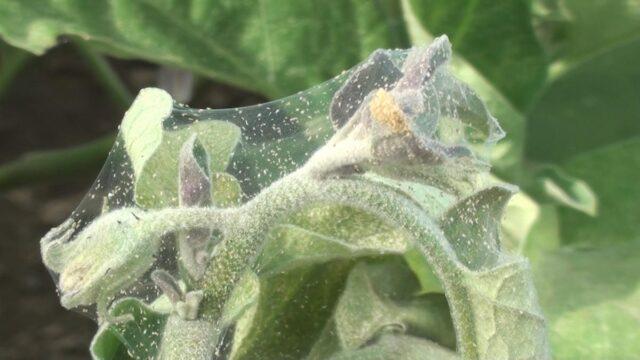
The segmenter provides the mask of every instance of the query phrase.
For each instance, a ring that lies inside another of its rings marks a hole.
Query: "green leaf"
[[[90,351],[93,359],[98,360],[124,360],[133,359],[128,353],[127,348],[113,332],[107,329],[103,329],[98,331],[94,336],[90,347]]]
[[[113,324],[107,323],[99,328],[91,344],[91,353],[94,359],[104,360],[129,358],[136,359],[145,359],[154,358],[158,352],[163,330],[167,320],[167,315],[159,312],[135,298],[124,298],[113,304],[109,311],[111,316],[119,316],[127,314],[133,315],[134,320],[119,324]]]
[[[255,359],[255,354],[261,354],[263,359],[279,358],[298,359],[308,352],[316,338],[325,326],[353,263],[353,258],[401,252],[406,248],[405,239],[371,215],[348,207],[330,206],[315,206],[304,211],[271,230],[255,267],[259,276],[260,285],[256,303],[237,321],[232,359]]]
[[[237,323],[232,359],[252,358],[256,354],[264,354],[264,359],[279,358],[299,358],[308,353],[314,343],[328,325],[335,304],[338,300],[354,262],[358,259],[376,258],[385,255],[395,255],[400,260],[408,245],[406,239],[402,233],[391,228],[372,215],[349,207],[330,205],[310,207],[272,229],[262,251],[257,260],[256,271],[259,276],[260,288],[257,303],[241,317]],[[407,296],[413,296],[419,289],[417,279],[405,264],[404,273],[411,281],[401,283],[411,287],[405,292]],[[414,316],[423,312],[416,310]],[[449,315],[445,303],[445,314]]]
[[[638,275],[638,258],[640,258],[640,241],[632,241],[603,247],[578,249],[567,248],[541,256],[534,266],[535,278],[541,304],[549,322],[551,342],[555,360],[565,360],[582,358],[605,359],[640,359],[640,304],[640,283]]]
[[[243,201],[244,194],[239,182],[234,176],[224,172],[217,172],[212,175],[212,200],[215,205],[219,207],[228,207],[238,205]]]
[[[640,122],[636,120],[640,115],[640,104],[637,100],[637,95],[640,91],[640,75],[636,65],[640,60],[640,38],[607,49],[573,66],[549,83],[528,112],[526,154],[529,158],[544,162],[561,162],[588,151],[620,141],[628,140],[640,134]],[[594,26],[601,28],[600,23]],[[579,174],[571,172],[573,176]]]
[[[435,218],[440,216],[445,210],[455,202],[455,196],[435,187],[422,183],[410,181],[404,181],[390,178],[371,173],[365,173],[365,178],[372,181],[386,185],[409,196],[413,200],[418,203],[423,210],[431,217]]]
[[[303,357],[309,350],[314,340],[322,330],[331,313],[332,308],[341,290],[351,265],[348,261],[335,261],[327,264],[313,265],[265,278],[260,279],[259,297],[255,309],[248,311],[236,326],[236,332],[231,359],[260,359],[298,359]]]
[[[597,198],[593,191],[585,181],[573,177],[564,172],[559,167],[547,166],[537,173],[536,186],[535,192],[539,195],[538,198],[550,200],[556,203],[579,211],[591,216],[597,215]]]
[[[225,304],[223,314],[220,323],[226,326],[230,325],[247,311],[252,304],[257,300],[259,292],[259,280],[256,274],[251,271],[247,271],[236,286]]]
[[[136,177],[140,176],[145,165],[159,146],[162,140],[162,127],[163,121],[169,117],[173,108],[173,101],[170,95],[163,90],[154,88],[148,88],[140,91],[130,108],[125,114],[120,127],[125,149],[131,161],[134,174]]]
[[[178,202],[178,195],[177,182],[178,166],[177,155],[181,147],[191,134],[196,134],[209,155],[210,161],[209,167],[212,172],[220,172],[225,170],[240,138],[240,128],[228,122],[211,120],[196,123],[188,128],[173,130],[164,130],[162,137],[162,142],[146,164],[136,183],[136,202],[140,205],[147,208],[156,208],[170,206],[176,206]]]
[[[403,29],[397,26],[386,26],[398,22],[396,18],[398,4],[392,1],[374,2],[356,0],[315,3],[274,0],[241,2],[208,0],[192,2],[132,0],[94,1],[90,4],[75,0],[5,0],[0,8],[0,32],[10,44],[41,54],[55,43],[59,35],[73,35],[89,40],[111,54],[139,58],[188,69],[200,74],[274,97],[289,94],[325,80],[352,66],[378,47],[397,47],[403,45]],[[335,45],[327,48],[327,42]]]
[[[493,266],[498,263],[501,244],[500,237],[500,222],[504,208],[516,189],[506,186],[494,186],[481,190],[457,203],[441,216],[440,224],[442,229],[457,255],[460,262],[470,269],[475,270]]]
[[[317,263],[324,263],[335,260],[347,260],[358,257],[375,256],[392,253],[401,253],[405,251],[407,245],[405,239],[399,234],[388,231],[364,236],[357,238],[338,238],[293,225],[278,225],[272,232],[275,240],[268,241],[259,258],[257,267],[260,275],[267,276],[293,270],[298,267],[302,267]]]
[[[415,248],[410,248],[405,254],[405,259],[409,267],[417,278],[420,284],[419,294],[438,293],[444,293],[442,285],[427,260],[419,250]]]
[[[221,172],[225,170],[236,146],[240,139],[240,128],[228,122],[213,120],[204,120],[182,128],[178,126],[168,129],[164,128],[166,119],[170,118],[173,107],[173,101],[167,93],[159,89],[143,89],[127,112],[121,126],[121,137],[132,164],[135,180],[135,193],[137,205],[146,208],[155,208],[179,205],[178,178],[179,171],[178,160],[181,147],[193,136],[197,136],[199,142],[209,158],[208,169],[212,172]]]
[[[420,23],[431,34],[447,34],[455,47],[455,51],[461,55],[487,79],[521,109],[527,104],[533,94],[542,83],[546,72],[546,58],[530,24],[531,14],[530,9],[526,2],[513,0],[505,0],[498,3],[490,0],[454,0],[445,2],[433,0],[408,0],[412,9]]]
[[[317,234],[316,238],[323,238],[333,244],[331,252],[338,252],[339,248],[347,247],[353,251],[360,251],[364,249],[377,250],[377,254],[382,255],[389,252],[398,253],[405,251],[407,246],[407,240],[401,231],[387,225],[374,215],[348,206],[320,205],[308,208],[288,220],[289,224],[307,231],[313,234]],[[300,233],[293,233],[292,239],[298,239]],[[300,254],[300,251],[296,251],[292,254]]]
[[[516,258],[504,260],[498,265],[490,269],[463,275],[461,287],[464,288],[469,306],[469,317],[463,317],[456,327],[465,327],[473,329],[476,334],[475,345],[480,359],[550,359],[546,333],[546,323],[538,304],[529,263],[523,259]]]
[[[544,32],[554,20],[562,23],[554,37],[543,36],[543,43],[554,57],[570,62],[580,61],[617,44],[625,42],[638,37],[638,33],[640,29],[640,15],[637,2],[622,0],[609,0],[605,2],[576,0],[537,0],[533,2],[541,18],[538,31]]]
[[[524,250],[531,240],[531,232],[534,225],[539,218],[540,214],[540,206],[526,194],[522,192],[517,192],[511,197],[505,208],[503,217],[501,223],[502,238],[501,242],[504,247],[517,254],[523,254]]]
[[[335,331],[342,349],[352,350],[359,348],[383,332],[395,329],[401,329],[412,334],[427,337],[447,347],[455,347],[455,336],[446,300],[442,306],[438,305],[439,296],[420,298],[413,296],[419,288],[415,278],[402,259],[398,257],[391,257],[382,261],[366,263],[361,263],[354,268],[348,278],[347,283],[334,312]]]
[[[573,174],[587,182],[599,198],[599,212],[595,218],[563,208],[560,213],[562,221],[562,237],[564,243],[576,243],[609,244],[637,239],[640,234],[640,188],[638,184],[638,177],[640,166],[640,138],[637,137],[629,141],[618,143],[579,155],[571,159],[565,164],[565,168]]]
[[[561,245],[560,232],[560,221],[557,208],[552,205],[543,205],[539,207],[539,213],[529,233],[526,243],[522,249],[522,254],[526,256],[530,261],[534,262],[546,252],[557,249]]]
[[[458,337],[458,345],[463,346],[480,359],[514,358],[549,358],[544,319],[538,305],[529,266],[526,260],[501,250],[500,229],[500,220],[505,207],[514,190],[513,188],[498,185],[480,191],[462,200],[445,213],[440,220],[442,229],[461,263],[465,265],[465,269],[461,272],[459,282],[451,283],[448,290],[459,302],[464,301],[465,306],[452,306]]]
[[[344,351],[330,358],[330,360],[384,360],[388,359],[401,360],[420,360],[424,359],[435,360],[455,360],[460,358],[452,351],[440,346],[436,343],[426,340],[410,336],[389,334],[383,336],[373,344],[360,349]]]

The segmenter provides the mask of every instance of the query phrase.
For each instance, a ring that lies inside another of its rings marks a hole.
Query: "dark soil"
[[[88,347],[96,327],[93,321],[79,314],[63,309],[59,304],[54,284],[40,260],[39,239],[47,230],[63,221],[79,201],[92,182],[100,163],[95,168],[57,184],[42,184],[13,190],[0,194],[0,359],[89,359]],[[113,132],[120,121],[123,111],[118,108],[99,84],[71,46],[65,45],[40,58],[34,58],[17,77],[4,98],[0,99],[0,164],[9,161],[28,151],[60,148],[80,144]],[[231,107],[251,104],[263,101],[261,97],[217,84],[200,81],[192,104],[196,107]],[[145,62],[112,60],[118,72],[132,90],[154,85],[156,67]]]

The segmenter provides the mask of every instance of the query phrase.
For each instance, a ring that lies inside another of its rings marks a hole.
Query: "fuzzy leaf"
[[[179,166],[179,202],[181,206],[189,207],[190,206],[207,206],[212,204],[211,197],[212,193],[209,166],[209,156],[195,135],[185,142],[180,151],[178,166]]]
[[[359,348],[383,332],[398,329],[417,335],[425,336],[446,346],[452,347],[456,344],[448,306],[440,307],[425,299],[414,297],[418,284],[404,262],[399,258],[389,258],[383,262],[369,263],[361,263],[352,270],[334,313],[335,330],[342,349],[351,350]]]
[[[211,193],[213,204],[218,207],[228,207],[240,204],[243,200],[244,194],[239,182],[234,176],[224,172],[216,172],[211,175],[212,186],[211,190],[212,194]]]
[[[289,219],[288,224],[279,225],[273,229],[257,262],[256,268],[260,281],[259,297],[252,310],[246,311],[237,324],[232,359],[254,359],[256,354],[264,354],[264,359],[277,358],[299,358],[308,353],[328,322],[354,261],[358,259],[377,257],[387,254],[403,254],[407,249],[406,239],[398,232],[388,227],[371,215],[348,207],[330,206],[314,206]],[[409,269],[405,268],[405,272],[415,286],[405,293],[412,296],[418,289],[417,282]]]
[[[179,202],[178,180],[179,172],[178,160],[181,148],[189,138],[196,135],[201,145],[199,152],[201,158],[205,152],[211,161],[207,165],[209,171],[225,171],[240,137],[240,128],[228,122],[212,120],[198,122],[187,128],[165,129],[165,120],[170,119],[173,106],[173,101],[168,93],[160,89],[150,88],[142,90],[131,108],[126,113],[121,126],[121,136],[124,147],[132,163],[136,202],[142,208],[153,208],[167,206],[177,206]]]
[[[383,336],[373,344],[360,349],[344,351],[330,358],[330,360],[384,360],[388,359],[401,360],[420,360],[424,359],[433,360],[456,360],[460,358],[451,350],[444,348],[433,342],[426,340],[404,335],[395,335],[389,334]]]
[[[157,208],[178,205],[178,152],[184,143],[192,134],[196,134],[202,146],[208,154],[210,162],[208,165],[211,172],[220,172],[225,170],[240,138],[240,131],[238,127],[228,122],[210,120],[196,123],[186,129],[176,129],[162,130],[162,140],[156,151],[151,155],[145,164],[136,181],[136,203],[146,208]]]
[[[463,309],[455,308],[453,317],[458,319],[456,326],[460,334],[474,333],[472,340],[460,335],[459,344],[472,349],[478,359],[549,359],[545,322],[538,305],[529,265],[524,259],[510,255],[500,249],[500,220],[505,207],[513,192],[513,187],[495,186],[480,191],[462,200],[446,212],[440,220],[444,232],[461,262],[467,268],[460,276],[460,282],[453,284],[451,291],[456,293],[456,297],[464,300],[468,307]]]
[[[142,360],[153,358],[157,355],[162,334],[167,320],[167,315],[157,311],[135,298],[124,298],[116,302],[109,311],[112,316],[120,316],[126,314],[132,314],[135,320],[120,324],[106,324],[100,327],[91,344],[91,353],[93,358],[99,360],[124,359],[129,358]]]
[[[506,261],[491,269],[470,273],[464,276],[462,283],[471,306],[471,317],[458,326],[472,327],[476,333],[475,345],[480,359],[488,360],[493,359],[550,359],[546,334],[546,323],[538,304],[529,264],[521,258]]]
[[[467,267],[473,270],[489,267],[497,263],[500,255],[500,222],[505,206],[515,190],[511,187],[495,186],[480,191],[460,201],[442,215],[440,222],[444,232],[461,262]]]
[[[491,158],[494,167],[501,169],[515,167],[522,157],[524,142],[525,119],[521,111],[521,107],[514,106],[505,90],[492,81],[487,79],[486,74],[482,73],[471,59],[457,53],[457,43],[453,43],[455,52],[451,62],[451,73],[469,85],[485,103],[491,114],[500,120],[500,126],[510,135],[494,147]],[[438,32],[430,28],[428,23],[424,21],[423,12],[428,12],[430,16],[439,12],[431,10],[440,9],[446,12],[457,9],[451,4],[442,2],[441,8],[432,4],[428,8],[416,1],[408,0],[403,0],[403,14],[411,40],[414,45],[422,45],[431,41]],[[488,37],[481,41],[485,43],[489,42],[498,47],[503,46],[495,42],[496,37],[485,32],[484,36]],[[514,60],[508,56],[502,61],[509,62]],[[495,63],[491,56],[491,64]],[[507,6],[511,6],[511,0]],[[488,9],[482,8],[482,12]]]
[[[351,265],[348,261],[337,260],[327,264],[313,265],[261,279],[260,284],[259,297],[254,310],[248,311],[236,326],[236,332],[231,359],[237,360],[246,359],[298,359],[303,357],[308,351],[329,317],[334,303],[339,295]]]

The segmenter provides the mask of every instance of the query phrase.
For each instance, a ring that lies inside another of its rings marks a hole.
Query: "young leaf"
[[[184,207],[197,206],[211,206],[212,200],[211,177],[209,167],[210,160],[207,152],[198,140],[196,135],[193,135],[185,142],[180,151],[178,164],[179,198],[179,204]]]
[[[162,131],[163,121],[170,116],[173,106],[173,101],[169,94],[163,90],[154,88],[148,88],[140,91],[129,110],[125,114],[120,127],[124,146],[132,164],[134,176],[139,176],[142,172],[143,168],[160,144],[162,139]]]
[[[240,131],[238,127],[228,122],[209,120],[194,124],[187,129],[160,129],[162,138],[161,142],[156,151],[151,155],[141,171],[137,174],[136,183],[136,203],[145,208],[155,208],[178,205],[178,155],[183,144],[192,134],[196,134],[202,146],[208,154],[210,161],[208,165],[211,172],[220,172],[225,170],[240,138]]]
[[[357,238],[346,239],[334,237],[290,224],[288,225],[279,225],[272,230],[274,239],[281,239],[268,241],[259,258],[257,267],[259,275],[268,276],[289,271],[316,263],[324,263],[336,260],[348,260],[353,258],[389,254],[400,254],[407,250],[406,240],[399,234],[391,232],[382,232]]]
[[[225,172],[216,172],[211,174],[212,186],[211,193],[212,191],[212,201],[215,206],[222,208],[239,205],[242,201],[244,197],[244,193],[238,180],[233,176]]]
[[[482,99],[490,111],[500,122],[501,127],[509,134],[508,138],[503,140],[494,147],[491,161],[496,169],[506,169],[517,166],[522,157],[524,142],[525,119],[519,107],[514,106],[506,94],[474,67],[474,63],[455,53],[451,62],[451,72],[470,86]],[[413,45],[420,45],[432,41],[435,33],[430,30],[427,24],[423,22],[419,15],[422,11],[414,9],[415,4],[419,9],[423,6],[410,0],[402,0],[403,14]],[[495,37],[489,36],[488,41],[494,42]],[[443,5],[444,9],[450,5]]]
[[[446,346],[453,347],[456,343],[448,306],[440,307],[427,301],[422,301],[413,296],[418,288],[416,280],[400,257],[384,259],[386,261],[358,264],[350,273],[347,283],[334,312],[335,331],[342,349],[351,350],[359,348],[373,339],[381,333],[395,329],[430,338]]]
[[[179,173],[178,156],[183,145],[191,136],[198,136],[200,146],[199,153],[207,153],[210,161],[206,166],[211,171],[224,171],[240,138],[240,131],[238,127],[228,122],[211,120],[204,123],[193,124],[189,129],[164,129],[164,121],[170,117],[174,102],[167,93],[159,89],[150,88],[142,90],[132,106],[126,113],[121,126],[121,135],[124,145],[133,167],[133,180],[135,184],[135,195],[138,205],[145,208],[152,208],[172,205],[177,207],[179,200],[177,177]]]
[[[113,324],[107,323],[100,327],[91,344],[91,353],[94,359],[101,360],[111,360],[131,358],[139,360],[155,358],[158,353],[161,338],[167,319],[167,315],[157,311],[135,298],[125,298],[117,301],[109,310],[110,314],[115,317],[127,314],[133,315],[134,320],[121,324]]]
[[[414,273],[420,284],[419,294],[438,293],[442,293],[444,292],[441,284],[434,272],[432,268],[419,250],[415,248],[411,248],[405,254],[405,259],[409,267]]]
[[[452,315],[458,336],[458,346],[472,347],[472,358],[487,360],[499,358],[514,359],[550,359],[549,347],[546,335],[546,323],[537,303],[536,294],[532,281],[529,265],[524,259],[504,259],[500,264],[491,269],[465,273],[461,278],[460,284],[455,284],[448,290],[457,293],[456,297],[464,298],[469,307],[459,308]],[[473,338],[468,338],[465,334],[474,333]]]
[[[460,201],[442,215],[440,222],[444,233],[451,244],[459,259],[465,266],[473,270],[489,267],[497,263],[500,255],[500,220],[506,204],[514,192],[514,188],[502,186],[495,186],[480,191]]]

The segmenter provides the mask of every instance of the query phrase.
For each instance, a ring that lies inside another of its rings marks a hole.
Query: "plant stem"
[[[32,184],[40,182],[64,179],[80,173],[98,169],[105,159],[115,139],[115,135],[108,135],[94,141],[70,148],[58,150],[51,150],[27,153],[15,160],[0,167],[0,192],[19,186]]]
[[[160,348],[159,360],[175,360],[179,359],[200,360],[208,360],[213,358],[220,333],[213,323],[208,322],[204,320],[186,320],[182,319],[176,314],[171,314],[165,327]]]
[[[0,191],[8,190],[15,187],[49,181],[60,180],[75,176],[80,173],[85,173],[99,168],[106,158],[115,140],[115,134],[110,134],[78,146],[57,150],[49,150],[27,153],[22,155],[16,160],[0,166]],[[96,78],[102,84],[119,108],[126,110],[134,99],[132,95],[106,60],[83,42],[79,41],[74,43],[79,53],[84,57]],[[0,95],[2,94],[3,86],[6,76],[1,76],[0,81]],[[17,72],[18,67],[14,66]]]
[[[2,63],[2,70],[0,73],[0,100],[5,95],[10,85],[16,76],[24,66],[33,56],[25,51],[14,48],[8,48],[5,52]],[[11,54],[9,56],[5,53]]]
[[[430,220],[414,202],[385,186],[361,180],[348,179],[336,180],[315,180],[308,177],[306,173],[298,171],[276,182],[238,210],[238,218],[228,222],[230,228],[225,231],[225,238],[216,248],[216,258],[207,271],[200,286],[205,291],[204,316],[216,321],[221,317],[224,304],[244,270],[251,265],[262,245],[269,228],[306,207],[321,204],[333,204],[353,207],[374,214],[397,228],[405,229],[416,241],[444,283],[451,282],[462,269],[455,254],[438,226]]]
[[[82,41],[75,41],[74,44],[79,53],[84,59],[95,77],[108,92],[113,101],[122,109],[125,110],[130,106],[133,100],[133,96],[105,58],[99,54],[89,45]]]
[[[432,265],[443,284],[446,292],[455,297],[451,307],[468,306],[463,299],[458,299],[453,284],[458,282],[458,275],[464,270],[441,230],[413,201],[385,186],[357,179],[319,180],[310,177],[307,169],[303,168],[270,185],[252,200],[239,208],[231,209],[200,208],[188,209],[167,209],[156,212],[150,217],[155,220],[149,223],[161,226],[163,234],[192,226],[217,228],[223,232],[224,240],[216,246],[215,256],[201,281],[195,287],[204,291],[205,297],[201,305],[201,319],[218,326],[223,313],[224,306],[244,271],[252,265],[264,242],[266,235],[273,224],[277,224],[306,207],[321,204],[333,204],[353,207],[374,214],[395,227],[406,230]],[[159,231],[154,226],[149,225],[148,231]],[[202,346],[214,346],[218,344],[203,344]]]

